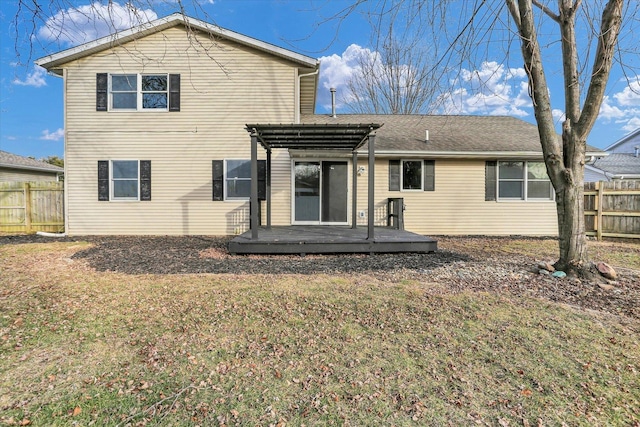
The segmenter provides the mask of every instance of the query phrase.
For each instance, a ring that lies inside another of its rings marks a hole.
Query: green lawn
[[[0,425],[167,425],[203,426],[216,425],[500,425],[504,426],[571,425],[636,425],[640,424],[640,326],[637,319],[625,319],[532,299],[485,293],[431,294],[426,291],[428,284],[418,281],[381,281],[370,275],[130,275],[94,272],[80,261],[72,261],[69,256],[87,245],[76,243],[0,245]],[[509,244],[507,252],[519,250],[517,245]]]

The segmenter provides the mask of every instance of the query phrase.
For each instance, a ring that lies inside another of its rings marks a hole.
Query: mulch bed
[[[210,273],[253,274],[277,275],[282,274],[368,274],[379,280],[390,281],[413,279],[430,284],[427,293],[454,293],[466,291],[492,292],[506,295],[534,297],[605,312],[640,319],[640,270],[625,270],[611,288],[605,289],[595,283],[584,282],[576,278],[559,279],[538,274],[535,267],[539,261],[530,256],[473,250],[481,238],[498,247],[503,237],[438,237],[440,251],[430,254],[319,255],[232,256],[226,250],[229,237],[181,236],[150,237],[146,236],[92,236],[52,238],[34,235],[22,236],[0,236],[0,245],[60,241],[90,241],[94,246],[76,253],[72,258],[85,260],[94,270],[134,274],[187,274]],[[473,242],[470,249],[466,249],[465,242]]]

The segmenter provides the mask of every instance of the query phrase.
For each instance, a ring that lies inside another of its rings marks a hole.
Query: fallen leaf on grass
[[[525,389],[521,391],[521,395],[528,397],[532,395],[532,391],[529,389]]]
[[[24,419],[18,424],[21,426],[26,426],[31,425],[31,421],[30,420],[25,418],[26,419]]]
[[[82,411],[82,409],[78,406],[73,409],[72,416],[74,416],[74,417],[79,415]]]

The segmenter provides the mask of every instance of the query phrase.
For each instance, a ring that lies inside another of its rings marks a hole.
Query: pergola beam
[[[383,125],[373,124],[285,124],[273,125],[247,124],[245,129],[251,133],[251,161],[250,224],[252,241],[258,239],[259,210],[258,189],[258,168],[257,151],[258,141],[267,151],[266,179],[267,193],[267,227],[271,227],[271,150],[275,148],[324,151],[329,150],[348,150],[352,152],[353,164],[352,219],[354,229],[357,221],[356,211],[357,207],[357,155],[356,150],[368,141],[369,145],[368,152],[369,159],[368,184],[368,239],[373,241],[374,235],[374,166],[375,162],[374,149],[375,136],[371,133]]]

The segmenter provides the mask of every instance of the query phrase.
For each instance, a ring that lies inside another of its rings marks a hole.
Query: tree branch
[[[554,13],[553,11],[543,4],[538,0],[532,0],[533,5],[534,5],[539,8],[552,19],[557,22],[560,23],[560,17],[559,15]]]
[[[560,26],[562,54],[563,71],[565,94],[565,115],[569,119],[571,124],[577,123],[580,117],[580,85],[578,69],[578,58],[575,27],[575,18],[577,9],[573,8],[572,0],[563,0],[560,4],[560,18],[559,22]]]
[[[554,186],[558,190],[564,187],[565,183],[562,173],[564,166],[560,141],[556,134],[547,83],[543,66],[539,43],[537,37],[531,0],[518,0],[517,6],[514,0],[508,0],[509,7],[515,23],[518,17],[521,25],[517,25],[520,36],[521,46],[524,62],[524,66],[528,76],[531,96],[543,153],[549,174]]]
[[[605,7],[602,14],[601,26],[596,53],[589,86],[584,103],[584,107],[579,121],[576,125],[576,129],[582,137],[586,138],[593,126],[598,116],[611,70],[613,58],[622,22],[622,11],[625,0],[610,0]]]

